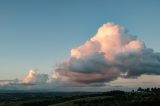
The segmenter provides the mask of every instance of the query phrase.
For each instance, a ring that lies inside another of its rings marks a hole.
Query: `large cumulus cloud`
[[[99,29],[96,35],[79,47],[71,50],[71,57],[67,60],[58,66],[54,73],[53,74],[53,78],[62,82],[65,84],[75,86],[101,86],[105,84],[103,83],[109,82],[115,80],[119,77],[130,78],[135,78],[140,76],[144,74],[154,74],[159,75],[160,73],[160,53],[156,53],[151,49],[146,47],[144,43],[136,38],[136,36],[131,35],[126,29],[119,25],[112,23],[107,23],[102,26]]]

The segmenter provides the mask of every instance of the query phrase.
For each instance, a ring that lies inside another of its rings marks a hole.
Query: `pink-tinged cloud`
[[[63,82],[65,84],[74,86],[91,86],[102,85],[107,82],[112,81],[118,78],[118,77],[133,78],[137,77],[143,74],[160,74],[160,53],[156,53],[151,49],[146,47],[144,43],[136,38],[136,36],[132,36],[126,29],[116,24],[112,23],[107,23],[102,26],[99,29],[96,35],[79,47],[71,50],[71,56],[69,59],[58,66],[53,75],[53,78]]]
[[[36,71],[39,71],[36,69],[34,70],[30,70],[27,76],[21,81],[22,83],[31,84],[35,84],[46,83],[48,79],[48,75],[46,74],[40,74]]]

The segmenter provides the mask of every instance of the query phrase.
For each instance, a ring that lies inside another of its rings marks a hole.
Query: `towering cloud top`
[[[53,75],[55,79],[59,80],[68,85],[79,86],[91,86],[104,85],[104,83],[117,79],[119,77],[125,77],[134,78],[139,76],[143,74],[160,74],[160,54],[158,53],[154,53],[152,49],[147,48],[143,42],[138,40],[137,39],[136,37],[129,34],[127,30],[124,28],[116,24],[112,23],[107,23],[100,27],[96,35],[94,36],[84,44],[77,48],[72,49],[71,51],[71,55],[70,59],[60,64],[56,70]]]
[[[83,45],[78,48],[74,49],[71,50],[71,56],[77,58],[81,58],[85,56],[89,55],[96,52],[100,52],[106,54],[104,55],[106,59],[106,60],[111,61],[109,60],[113,60],[116,56],[117,55],[121,53],[138,52],[142,49],[144,48],[144,43],[136,39],[136,37],[129,34],[128,34],[127,30],[122,27],[119,26],[112,23],[106,23],[108,24],[104,24],[101,28],[100,27],[96,35],[88,41]]]
[[[24,83],[38,84],[42,83],[46,83],[48,79],[48,75],[46,74],[39,74],[37,71],[37,69],[33,69],[35,70],[30,70],[28,74],[22,81]]]

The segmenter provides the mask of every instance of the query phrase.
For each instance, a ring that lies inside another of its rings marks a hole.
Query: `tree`
[[[139,92],[145,91],[140,87],[136,90]]]

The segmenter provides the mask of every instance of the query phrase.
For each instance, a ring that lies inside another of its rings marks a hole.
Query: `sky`
[[[155,52],[160,52],[160,47],[159,49],[160,41],[159,43],[160,35],[160,20],[159,22],[160,16],[159,12],[160,10],[160,0],[123,0],[119,1],[115,0],[54,0],[1,0],[0,3],[0,80],[11,80],[15,78],[22,79],[24,78],[30,69],[37,69],[38,67],[38,72],[48,74],[46,73],[51,73],[56,69],[57,65],[62,63],[70,57],[70,53],[71,49],[76,48],[82,45],[96,34],[98,29],[104,24],[108,22],[112,22],[120,25],[126,28],[132,34],[136,36],[139,40],[143,41],[148,48],[152,48]]]

